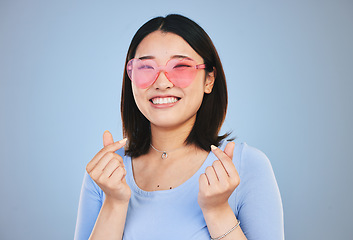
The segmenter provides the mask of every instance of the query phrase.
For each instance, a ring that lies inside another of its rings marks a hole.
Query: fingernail
[[[213,145],[211,145],[211,149],[212,151],[216,149],[217,149],[217,147]]]
[[[117,142],[120,144],[124,144],[127,140],[127,138],[125,138],[119,141]]]

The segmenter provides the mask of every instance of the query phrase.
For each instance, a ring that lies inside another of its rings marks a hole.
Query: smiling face
[[[208,73],[203,69],[199,69],[196,73],[195,77],[191,84],[184,88],[174,86],[174,84],[168,80],[164,72],[161,72],[155,82],[150,86],[144,89],[138,87],[132,82],[133,93],[136,104],[141,112],[151,122],[151,127],[176,128],[183,126],[193,126],[194,122],[196,118],[196,114],[203,100],[204,93],[211,93],[214,81],[214,77],[213,72]],[[172,33],[167,33],[160,31],[155,31],[145,37],[138,46],[136,50],[135,58],[140,59],[152,59],[160,66],[165,66],[167,62],[173,59],[179,59],[185,57],[192,59],[198,64],[204,63],[202,57],[196,53],[184,39],[177,35]]]

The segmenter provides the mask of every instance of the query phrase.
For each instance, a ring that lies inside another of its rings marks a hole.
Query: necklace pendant
[[[168,157],[167,152],[163,152],[163,154],[161,156],[162,159],[166,159]]]

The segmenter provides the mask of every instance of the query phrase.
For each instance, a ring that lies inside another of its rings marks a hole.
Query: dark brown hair
[[[219,146],[221,140],[227,137],[229,134],[218,136],[219,131],[222,125],[226,115],[228,99],[226,81],[222,65],[220,59],[212,41],[204,30],[195,22],[183,16],[175,14],[172,14],[165,17],[157,17],[152,19],[147,22],[137,31],[132,40],[127,55],[125,65],[121,98],[121,115],[122,119],[124,136],[128,138],[128,142],[125,148],[126,154],[132,157],[137,157],[148,152],[151,141],[151,134],[150,123],[145,116],[141,113],[136,104],[133,96],[131,82],[127,74],[126,67],[127,62],[135,56],[136,49],[142,40],[149,34],[158,30],[164,32],[177,34],[185,40],[203,59],[206,66],[206,73],[211,72],[215,69],[216,76],[212,92],[204,95],[202,103],[197,113],[196,120],[192,129],[186,140],[186,144],[194,144],[209,152],[211,144]]]

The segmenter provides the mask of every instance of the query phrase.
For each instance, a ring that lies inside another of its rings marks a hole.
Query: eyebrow
[[[193,59],[188,56],[182,55],[173,55],[172,57],[171,55],[171,59],[178,58],[185,58],[191,60]],[[150,55],[146,55],[148,56],[143,56],[139,58],[140,60],[151,59],[155,59],[155,57]]]

